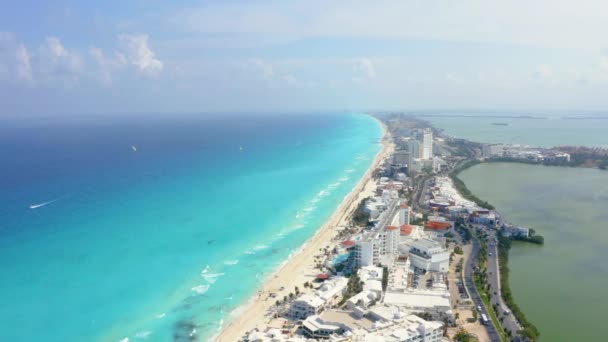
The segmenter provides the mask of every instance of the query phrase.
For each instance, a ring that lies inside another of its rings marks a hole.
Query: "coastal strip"
[[[357,184],[343,200],[334,213],[300,249],[292,254],[288,260],[281,265],[271,274],[267,277],[255,295],[250,298],[247,303],[236,309],[230,315],[226,324],[212,340],[218,341],[233,342],[239,340],[248,331],[265,325],[273,316],[274,299],[270,297],[271,292],[280,298],[288,295],[292,289],[305,283],[313,281],[318,272],[316,268],[315,256],[324,248],[331,245],[331,241],[335,239],[341,227],[347,224],[351,215],[356,209],[360,201],[370,196],[375,188],[375,183],[372,177],[374,171],[394,150],[394,145],[385,125],[380,121],[383,130],[381,148],[366,172]]]
[[[509,251],[511,247],[511,239],[500,234],[497,234],[497,249],[498,271],[497,275],[499,279],[500,291],[502,299],[520,324],[522,325],[521,335],[528,338],[535,340],[540,336],[540,332],[536,326],[528,320],[524,313],[516,303],[509,285],[509,269],[508,265]],[[470,160],[462,163],[451,171],[449,175],[458,191],[464,197],[475,202],[479,205],[491,209],[495,209],[492,205],[472,194],[463,181],[458,176],[461,172],[483,162],[476,160]],[[530,239],[534,238],[533,235]],[[529,240],[535,243],[535,241]]]

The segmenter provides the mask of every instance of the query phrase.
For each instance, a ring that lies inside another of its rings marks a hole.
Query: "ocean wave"
[[[150,331],[141,331],[136,333],[135,337],[139,339],[146,339],[153,333]]]
[[[334,182],[336,183],[332,183],[328,185],[328,188],[334,188],[338,187],[341,183],[342,182]]]
[[[239,260],[237,259],[235,260],[228,260],[224,262],[224,265],[228,265],[229,266],[238,264]]]
[[[324,196],[327,192],[326,190],[321,190],[318,194],[319,198],[320,197]]]
[[[202,272],[201,270],[201,274],[204,274],[208,272],[210,268],[210,267],[208,264],[203,270]]]
[[[216,282],[218,278],[224,275],[224,273],[210,273],[201,275],[208,283],[212,284]]]
[[[349,169],[344,170],[345,173],[352,173],[356,170],[351,168]]]
[[[346,176],[342,177],[339,179],[339,180],[343,182],[349,180],[350,178]]]
[[[158,313],[155,317],[157,318],[155,319],[161,319],[165,317],[166,315],[165,313],[161,313],[159,315]]]
[[[314,198],[309,202],[314,204],[319,202],[320,200],[321,199],[317,197],[315,198]]]
[[[311,206],[311,207],[304,208],[303,211],[306,212],[310,212],[315,210],[316,208],[315,206]]]
[[[129,342],[129,338],[127,337],[124,338],[119,340],[119,342]]]
[[[200,295],[201,294],[203,294],[207,292],[210,286],[208,285],[197,285],[199,286],[192,287],[191,290],[196,293]]]
[[[253,250],[255,251],[264,250],[262,249],[267,249],[269,246],[268,245],[260,244],[255,246],[254,245]]]

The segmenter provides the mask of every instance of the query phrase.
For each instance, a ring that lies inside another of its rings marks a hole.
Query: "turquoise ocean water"
[[[364,173],[380,147],[381,128],[373,118],[361,115],[238,115],[228,116],[141,116],[124,118],[57,119],[34,123],[25,121],[5,122],[0,126],[0,267],[3,273],[0,285],[0,341],[11,341],[157,341],[206,340],[217,332],[232,310],[246,301],[263,279],[304,242],[327,219]]]

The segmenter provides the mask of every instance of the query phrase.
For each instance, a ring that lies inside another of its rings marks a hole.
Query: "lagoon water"
[[[489,116],[498,114],[487,113],[483,114],[474,114],[464,113],[459,116],[455,112],[450,116],[421,116],[421,118],[430,122],[433,126],[443,129],[448,135],[483,143],[495,143],[527,145],[541,147],[551,147],[563,145],[570,145],[608,148],[608,139],[606,139],[606,129],[608,129],[608,114],[586,114],[582,113],[565,115],[553,114],[529,114],[532,118],[515,118],[520,114],[502,114],[509,117],[493,118]],[[503,123],[508,125],[496,125],[492,123]],[[573,117],[578,119],[568,119],[564,117]]]
[[[509,255],[510,281],[515,300],[527,316],[541,331],[541,341],[606,341],[606,325],[603,321],[608,302],[606,287],[608,280],[608,232],[606,224],[608,218],[608,172],[594,169],[551,167],[511,163],[490,163],[477,165],[462,172],[460,176],[470,190],[481,198],[493,204],[513,223],[534,229],[545,238],[544,246],[515,242]]]
[[[264,278],[302,244],[330,215],[363,174],[380,148],[381,128],[373,118],[361,115],[293,115],[167,116],[142,115],[122,118],[55,119],[36,123],[21,121],[3,122],[0,129],[0,266],[3,275],[0,284],[0,341],[152,341],[187,340],[192,336],[204,341],[216,333],[230,312],[249,297]]]

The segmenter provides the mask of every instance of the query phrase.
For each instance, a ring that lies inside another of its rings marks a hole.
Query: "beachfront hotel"
[[[303,322],[302,329],[307,337],[318,339],[327,339],[334,336],[331,341],[369,341],[404,342],[437,342],[443,339],[443,322],[427,321],[415,315],[407,315],[394,307],[379,306],[370,310],[365,317],[356,317],[345,311],[333,310],[328,311],[319,316],[311,316]]]

